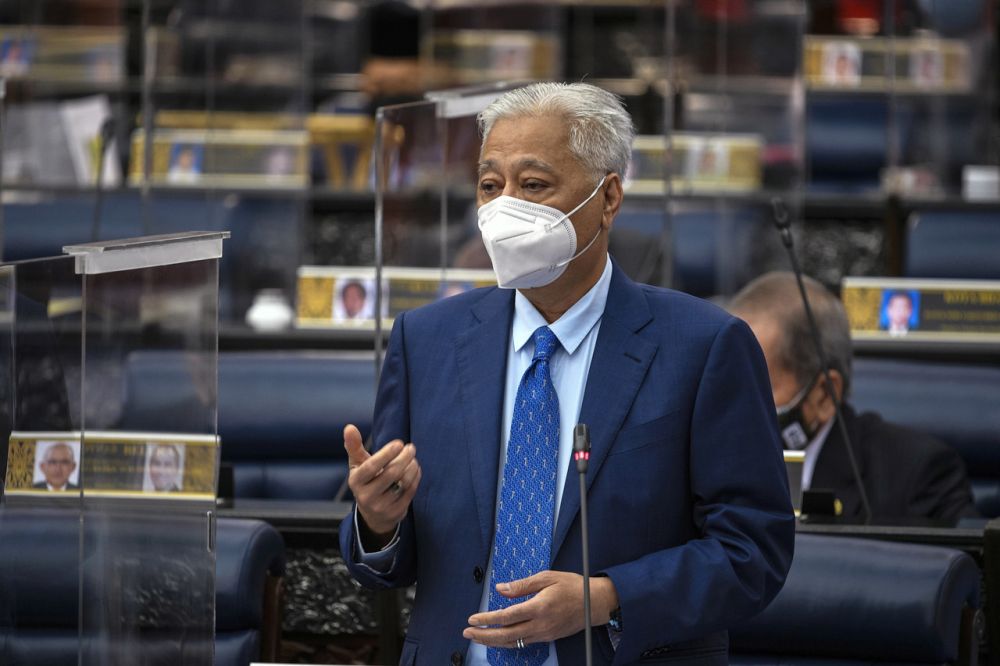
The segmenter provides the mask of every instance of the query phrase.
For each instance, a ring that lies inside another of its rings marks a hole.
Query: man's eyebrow
[[[535,158],[524,158],[515,162],[514,166],[517,171],[528,169],[536,169],[554,174],[556,170],[552,165],[542,160]],[[492,160],[484,160],[479,163],[478,168],[478,174],[481,176],[488,171],[493,170],[498,170],[496,162]]]
[[[496,165],[494,161],[490,160],[486,160],[484,161],[480,161],[478,165],[478,174],[481,178],[481,176],[488,171],[496,169]]]

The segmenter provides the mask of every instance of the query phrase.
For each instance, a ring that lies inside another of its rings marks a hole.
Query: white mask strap
[[[566,265],[582,255],[594,244],[602,231],[603,227],[599,227],[598,231],[587,245],[581,250],[571,257],[554,265],[556,267],[560,267]]]
[[[584,248],[571,257],[554,265],[554,267],[561,267],[571,262],[586,252],[596,241],[604,227],[599,227],[597,232]],[[578,210],[592,199],[604,184],[607,176],[603,177],[594,190],[581,204],[565,215],[563,219],[567,218]]]
[[[560,223],[564,220],[569,218],[589,202],[597,193],[601,188],[605,182],[607,177],[607,173],[600,181],[590,195],[587,197],[579,204],[571,210],[563,215],[562,217],[546,226],[546,230],[549,230],[553,226]]]

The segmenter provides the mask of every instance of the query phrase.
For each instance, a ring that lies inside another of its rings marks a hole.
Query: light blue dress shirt
[[[497,488],[500,493],[510,426],[513,416],[515,396],[522,377],[531,364],[534,351],[532,335],[538,327],[548,325],[561,344],[550,361],[551,378],[559,399],[560,423],[557,487],[553,525],[557,524],[561,499],[572,457],[573,431],[579,417],[588,375],[610,287],[612,265],[609,257],[602,275],[591,289],[554,323],[549,324],[520,291],[516,293],[506,372],[501,439],[501,452]],[[362,564],[383,572],[392,567],[398,536],[384,550],[369,554],[360,549],[360,533],[355,541],[359,546],[358,558]],[[486,647],[470,641],[466,662],[470,666],[488,666]],[[489,592],[488,587],[492,574],[492,547],[479,611],[488,611]],[[549,657],[543,666],[558,666],[554,642],[550,646]]]

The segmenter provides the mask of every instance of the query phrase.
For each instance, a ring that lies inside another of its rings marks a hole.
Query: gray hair
[[[776,361],[785,369],[794,375],[800,388],[810,385],[822,369],[817,356],[808,321],[795,278],[792,272],[771,272],[752,281],[733,297],[728,308],[734,314],[748,317],[763,316],[778,324],[782,334]],[[803,275],[806,291],[821,338],[821,345],[830,370],[837,370],[843,378],[845,397],[850,389],[853,352],[848,321],[843,305],[837,297],[816,280]]]
[[[497,120],[529,116],[557,115],[565,118],[569,126],[569,149],[584,167],[601,176],[613,172],[624,178],[631,155],[632,144],[635,131],[631,118],[619,97],[598,87],[584,83],[567,83],[543,82],[509,91],[495,100],[478,115],[479,128],[484,143]]]

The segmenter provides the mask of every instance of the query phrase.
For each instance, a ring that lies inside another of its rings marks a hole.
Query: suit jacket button
[[[484,578],[484,572],[482,568],[478,566],[476,566],[473,571],[473,576],[476,583],[482,583]]]
[[[460,652],[457,651],[452,653],[451,658],[451,664],[454,666],[461,666],[464,661],[464,655]]]

